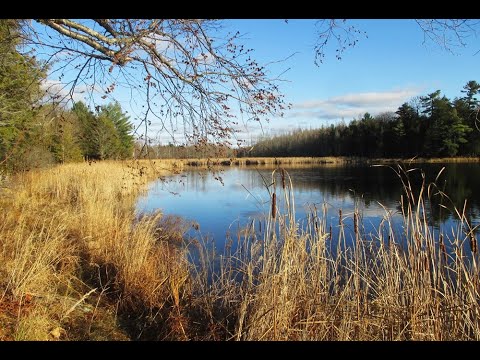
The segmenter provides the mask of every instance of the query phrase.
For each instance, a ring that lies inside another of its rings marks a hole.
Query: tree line
[[[77,102],[70,108],[60,105],[58,94],[52,98],[46,89],[49,61],[39,60],[32,51],[24,50],[26,22],[10,19],[0,19],[0,167],[12,170],[18,170],[60,162],[77,161],[84,159],[123,159],[131,156],[166,157],[207,157],[257,156],[366,156],[370,157],[479,155],[480,149],[477,124],[479,103],[476,97],[480,87],[476,81],[469,81],[462,92],[462,96],[451,101],[438,91],[402,105],[396,113],[386,113],[375,116],[366,113],[362,119],[314,130],[301,130],[275,138],[263,138],[251,148],[232,149],[226,142],[218,141],[209,147],[208,139],[219,139],[227,136],[229,125],[221,122],[221,114],[204,118],[215,129],[204,128],[209,137],[194,132],[185,146],[163,145],[135,145],[131,123],[119,104],[115,102],[90,109],[82,102]],[[247,93],[249,99],[255,98],[260,107],[270,108],[271,104],[266,100],[276,101],[267,90],[254,95]],[[98,20],[100,25],[109,26],[110,22],[121,30],[123,22]],[[176,109],[175,116],[194,113],[194,111],[180,112]],[[160,111],[157,115],[162,121],[169,117]],[[255,108],[251,114],[270,112]],[[255,70],[255,75],[264,80],[261,70]],[[194,26],[203,26],[203,22],[184,23]],[[193,37],[198,32],[189,28],[184,31],[192,31]],[[221,99],[208,99],[216,104]],[[162,22],[154,22],[155,26],[160,26]],[[190,107],[197,108],[194,104],[186,104]],[[53,19],[49,25],[55,26]],[[226,105],[222,109],[230,109]]]
[[[480,85],[475,81],[469,81],[463,88],[460,96],[451,101],[438,90],[428,95],[417,97],[401,105],[396,112],[384,113],[374,116],[366,112],[361,119],[351,121],[348,125],[343,122],[338,124],[311,130],[298,130],[279,136],[261,138],[251,147],[245,147],[239,151],[239,156],[348,156],[371,157],[409,157],[420,156],[431,157],[480,156],[479,109],[479,101],[476,96],[480,89]]]
[[[132,156],[134,147],[133,126],[119,104],[115,102],[97,107],[93,112],[82,102],[77,102],[70,108],[60,105],[57,97],[49,98],[46,79],[48,67],[34,56],[17,51],[21,44],[19,33],[20,27],[16,20],[0,19],[0,167],[15,171],[62,162],[79,161],[86,159],[124,159]]]
[[[136,158],[174,159],[213,158],[229,158],[236,157],[236,150],[222,144],[204,144],[188,145],[182,144],[180,145],[171,143],[171,142],[165,145],[159,144],[153,144],[145,145],[145,143],[141,141],[137,141],[135,145],[134,156]]]

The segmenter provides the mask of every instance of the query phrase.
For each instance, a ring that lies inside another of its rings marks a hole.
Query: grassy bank
[[[280,157],[273,158],[265,157],[254,157],[250,158],[247,157],[243,158],[231,158],[209,159],[204,158],[198,159],[188,159],[182,160],[184,165],[191,166],[239,166],[262,165],[285,165],[308,164],[323,164],[321,165],[330,164],[340,165],[344,164],[354,162],[355,158],[341,157]]]
[[[286,166],[299,165],[313,165],[334,166],[350,164],[390,164],[403,163],[407,164],[412,163],[475,163],[480,162],[480,157],[461,157],[439,158],[415,158],[411,159],[389,158],[372,158],[350,157],[244,157],[240,158],[210,158],[159,160],[157,161],[172,161],[183,164],[183,166],[201,167],[222,166],[277,166],[282,165]]]
[[[227,249],[217,255],[196,240],[191,241],[188,248],[199,251],[200,265],[195,267],[187,261],[189,255],[181,237],[189,225],[178,219],[157,214],[142,217],[134,213],[134,202],[149,181],[182,170],[183,162],[151,162],[109,162],[86,164],[72,164],[10,177],[0,196],[2,210],[0,217],[0,339],[119,340],[137,339],[214,340],[441,340],[480,339],[478,250],[474,231],[459,210],[457,229],[443,233],[429,225],[425,214],[426,198],[436,189],[427,183],[420,190],[411,188],[406,172],[399,171],[399,187],[403,183],[405,192],[402,199],[404,223],[401,233],[391,230],[391,213],[386,210],[375,241],[368,241],[364,233],[359,211],[339,217],[339,238],[332,238],[331,229],[326,228],[325,208],[312,212],[302,227],[295,219],[293,187],[287,172],[274,170],[270,187],[271,205],[267,223],[253,223],[237,237],[238,246],[234,254]],[[354,239],[345,239],[345,217],[354,217]],[[399,245],[405,237],[407,249]]]
[[[62,165],[51,169],[20,174],[11,177],[1,195],[0,234],[0,339],[29,339],[126,339],[132,322],[121,314],[128,312],[139,317],[145,317],[146,312],[164,308],[166,303],[173,303],[187,274],[187,266],[177,254],[175,239],[181,238],[181,224],[166,219],[160,214],[139,219],[135,216],[134,205],[138,194],[151,179],[178,171],[178,166],[172,162],[156,163],[154,168],[147,162],[104,162]]]

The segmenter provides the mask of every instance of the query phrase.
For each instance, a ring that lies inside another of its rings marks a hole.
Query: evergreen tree
[[[420,97],[421,104],[423,108],[423,109],[422,113],[429,117],[432,117],[434,109],[435,109],[435,103],[437,99],[438,101],[441,92],[440,90],[436,90],[436,91],[426,96]]]
[[[102,117],[102,116],[110,120],[113,124],[116,131],[117,136],[119,143],[117,144],[117,148],[115,152],[115,157],[123,159],[127,158],[132,156],[134,145],[134,138],[132,134],[133,126],[129,121],[129,117],[124,114],[119,103],[115,102],[102,107],[99,116]]]
[[[405,103],[400,106],[396,112],[398,119],[404,126],[397,125],[399,126],[399,130],[404,132],[402,144],[402,149],[401,153],[405,156],[412,157],[420,154],[422,149],[423,137],[420,130],[420,118],[417,111],[408,103]]]
[[[426,138],[427,136],[426,149],[427,153],[432,156],[454,156],[458,154],[460,145],[467,143],[466,136],[471,130],[468,126],[464,124],[463,119],[458,115],[457,111],[446,97],[444,95],[441,99],[437,98],[433,100],[433,108],[430,120],[431,124],[427,131]]]
[[[480,84],[473,80],[471,80],[466,84],[461,92],[466,94],[465,95],[462,99],[465,101],[468,106],[469,109],[473,111],[477,109],[479,105],[479,100],[475,97],[478,93],[480,90]]]
[[[46,75],[35,58],[18,52],[17,48],[21,43],[19,33],[20,26],[18,20],[6,19],[0,19],[0,164],[4,164],[13,169],[20,165],[27,166],[38,157],[38,152],[42,150],[35,143],[36,124],[34,120],[36,113],[36,106],[41,97],[40,84]]]
[[[83,156],[88,159],[99,159],[98,143],[95,139],[96,127],[98,126],[96,118],[94,114],[88,108],[82,101],[74,103],[72,110],[76,116],[78,120],[79,128],[79,141],[80,147],[82,151]]]
[[[109,159],[117,159],[121,157],[120,154],[122,146],[121,145],[121,141],[115,125],[105,112],[100,112],[96,119],[96,125],[92,133],[92,140],[96,145],[97,153],[96,157],[102,160]]]
[[[464,149],[463,154],[472,156],[476,156],[480,155],[480,126],[478,114],[479,112],[480,103],[476,96],[480,90],[480,84],[473,80],[466,83],[462,91],[465,95],[461,98],[455,100],[455,107],[459,115],[463,118],[466,125],[473,129],[468,135],[466,139],[467,140]]]
[[[80,128],[78,119],[72,111],[69,111],[56,109],[52,106],[48,106],[47,109],[42,109],[42,112],[47,120],[45,130],[49,137],[49,149],[53,155],[56,161],[61,163],[68,162],[81,161],[83,156],[82,150],[80,146]]]

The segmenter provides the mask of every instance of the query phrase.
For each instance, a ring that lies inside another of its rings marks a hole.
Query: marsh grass
[[[269,213],[265,222],[252,221],[246,228],[228,238],[225,249],[216,249],[203,238],[187,238],[183,236],[191,225],[180,219],[159,214],[135,214],[135,200],[151,180],[180,171],[183,165],[172,162],[103,162],[67,165],[11,176],[2,191],[0,221],[0,338],[5,339],[28,340],[105,340],[109,339],[192,340],[480,340],[478,251],[475,233],[466,216],[466,208],[454,209],[455,229],[435,228],[428,217],[429,198],[442,196],[441,206],[450,207],[448,196],[432,183],[414,187],[409,181],[410,171],[401,166],[391,166],[405,192],[398,203],[403,221],[399,228],[394,223],[389,208],[372,237],[365,234],[360,207],[350,214],[340,212],[336,232],[327,223],[328,204],[313,209],[305,220],[296,220],[292,181],[286,171],[278,168],[263,182],[270,197]]]
[[[146,313],[169,311],[166,305],[178,302],[188,269],[179,247],[171,246],[169,232],[178,240],[178,229],[166,221],[161,213],[145,216],[138,220],[134,208],[137,196],[153,178],[166,175],[165,169],[172,164],[166,164],[153,168],[144,163],[103,162],[99,163],[68,164],[45,170],[19,174],[12,177],[8,191],[3,194],[0,224],[0,306],[2,326],[13,330],[3,338],[24,339],[52,339],[51,330],[60,326],[60,338],[89,338],[84,329],[74,325],[81,323],[92,329],[91,323],[72,318],[93,317],[92,312],[84,312],[81,306],[91,305],[102,308],[114,306],[116,313],[108,312],[114,321],[102,321],[118,327],[122,317],[129,312],[142,316]],[[128,321],[122,320],[126,324],[123,331],[129,333]],[[71,330],[67,335],[62,326]],[[157,231],[164,224],[160,235]],[[39,321],[46,326],[38,326]]]
[[[334,157],[330,157],[252,157],[230,158],[200,158],[178,159],[166,159],[160,161],[168,162],[172,162],[186,166],[206,168],[211,168],[235,166],[249,166],[276,167],[281,166],[296,167],[317,165],[326,166],[335,166],[358,163],[369,164],[390,164],[394,165],[400,163],[410,164],[433,163],[479,163],[480,157],[460,157],[438,158],[408,158],[404,159],[400,158],[372,158],[358,157],[340,156]]]
[[[427,218],[428,198],[439,194],[448,199],[434,184],[423,183],[416,189],[409,181],[410,171],[400,166],[391,168],[399,175],[399,184],[405,189],[401,202],[403,223],[399,231],[392,222],[392,212],[387,210],[374,238],[369,238],[362,232],[361,215],[358,209],[348,216],[353,217],[352,238],[347,239],[344,230],[346,215],[339,212],[338,237],[334,240],[326,224],[327,204],[319,211],[313,210],[304,224],[295,221],[292,183],[286,172],[273,172],[269,188],[272,203],[264,236],[259,240],[253,227],[235,253],[224,257],[215,282],[208,284],[203,277],[211,258],[197,274],[199,299],[210,299],[205,305],[209,314],[215,314],[215,305],[229,315],[213,327],[225,329],[224,339],[251,340],[480,340],[478,260],[475,232],[466,220],[465,209],[453,211],[457,219],[455,230],[445,232],[434,227]],[[210,315],[213,323],[218,318]],[[446,251],[446,241],[451,252]]]

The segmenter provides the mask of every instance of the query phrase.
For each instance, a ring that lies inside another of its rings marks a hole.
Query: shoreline
[[[440,158],[415,158],[411,159],[393,158],[370,158],[348,157],[245,157],[241,158],[202,158],[180,159],[176,158],[168,159],[143,159],[140,161],[149,161],[170,164],[175,164],[180,167],[208,167],[218,166],[223,167],[238,166],[242,167],[247,166],[289,165],[312,165],[331,166],[361,164],[391,164],[400,163],[407,164],[430,163],[480,163],[480,157],[462,157]]]

